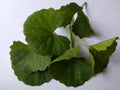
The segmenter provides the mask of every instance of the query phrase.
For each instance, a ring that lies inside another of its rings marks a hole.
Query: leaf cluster
[[[109,58],[115,50],[117,45],[116,41],[119,37],[115,37],[111,39],[103,41],[94,45],[89,46],[89,45],[84,42],[81,38],[88,37],[95,34],[94,33],[94,32],[90,25],[89,20],[83,11],[83,6],[80,6],[75,3],[70,3],[69,5],[63,6],[59,9],[55,9],[51,8],[47,9],[43,9],[39,11],[37,11],[28,17],[24,24],[24,33],[27,43],[27,44],[22,43],[24,42],[18,41],[14,41],[10,48],[11,48],[10,54],[11,58],[12,67],[16,76],[17,76],[19,80],[24,82],[25,84],[33,86],[40,85],[50,81],[50,80],[54,79],[59,81],[67,86],[71,86],[75,87],[79,86],[83,84],[93,76],[96,74],[101,72],[106,68],[109,61]],[[76,39],[82,44],[88,48],[90,53],[90,57],[88,61],[84,57],[80,57],[79,58],[78,53],[80,50],[80,46],[76,46],[72,45],[74,44],[72,37]],[[67,28],[65,27],[70,26],[70,41],[67,37],[60,35],[56,34],[55,31],[57,28],[62,27]],[[77,14],[77,17],[75,21],[74,19],[74,15]]]

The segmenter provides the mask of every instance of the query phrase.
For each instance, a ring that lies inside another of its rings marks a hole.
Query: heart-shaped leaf
[[[49,71],[53,76],[53,78],[54,78],[67,86],[72,86],[76,87],[81,85],[85,83],[85,81],[89,80],[90,78],[93,74],[93,70],[90,64],[88,64],[88,62],[83,58],[72,58],[69,60],[63,60],[56,62],[52,63],[49,67],[48,69]]]
[[[91,54],[92,59],[91,57],[92,61],[91,59],[93,65],[94,65],[95,74],[96,73],[102,72],[105,68],[106,68],[109,61],[109,57],[112,55],[116,48],[117,44],[116,39],[117,41],[118,37],[114,37],[114,38],[107,40],[104,41],[94,45],[90,46],[89,50]],[[94,58],[94,63],[93,61]]]

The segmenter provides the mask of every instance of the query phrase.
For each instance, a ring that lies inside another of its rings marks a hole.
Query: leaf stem
[[[69,27],[70,31],[70,48],[73,48],[74,46],[73,38],[72,33],[72,27],[70,23]]]
[[[81,39],[80,40],[79,36],[75,35],[72,31],[72,36],[79,42],[86,47],[89,48],[90,46],[85,42]]]
[[[84,8],[82,7],[87,6],[87,2],[84,2],[82,6],[80,7]]]

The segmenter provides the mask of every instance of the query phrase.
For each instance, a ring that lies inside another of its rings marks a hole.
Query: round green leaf
[[[10,54],[11,56],[12,68],[13,68],[16,75],[17,75],[18,79],[29,85],[40,85],[51,80],[51,75],[47,72],[47,68],[48,66],[51,62],[51,60],[49,56],[44,56],[38,55],[34,53],[30,50],[28,46],[19,41],[18,42],[14,42],[12,46],[11,45],[11,50]]]
[[[24,82],[24,83],[28,85],[35,86],[41,85],[50,81],[52,78],[51,74],[49,74],[47,69],[44,71],[30,72],[24,71],[24,70],[17,67],[13,65],[12,64],[12,68],[14,69],[15,76],[16,75],[19,80]]]
[[[49,71],[53,76],[53,78],[54,78],[67,86],[72,86],[76,87],[81,85],[85,83],[85,81],[89,80],[92,75],[93,75],[93,71],[92,66],[89,65],[87,61],[83,58],[73,58],[69,60],[64,60],[57,62],[51,64],[48,69]]]
[[[26,35],[26,39],[28,43],[28,44],[32,50],[36,53],[43,55],[55,55],[55,56],[59,55],[63,53],[68,49],[69,49],[69,43],[70,43],[68,39],[66,37],[55,34],[54,35],[54,31],[56,28],[61,26],[63,21],[62,18],[61,12],[59,10],[55,10],[51,8],[49,9],[44,9],[40,11],[35,12],[35,13],[28,17],[29,18],[25,21],[24,28],[24,34]]]
[[[14,43],[11,47],[11,53],[10,51],[11,57],[12,64],[13,64],[18,68],[25,69],[23,70],[30,71],[34,71],[32,72],[36,71],[41,70],[39,71],[44,71],[48,66],[51,62],[51,57],[49,56],[45,56],[39,55],[31,51],[28,46],[19,41],[18,42],[14,42]]]
[[[28,41],[30,47],[35,53],[43,55],[52,55],[53,57],[53,55],[57,56],[63,53],[68,49],[69,49],[70,45],[69,43],[70,43],[68,39],[66,37],[58,35],[52,34],[51,35],[45,36],[40,36],[40,34],[37,38],[37,36],[31,37],[27,37],[27,41]]]

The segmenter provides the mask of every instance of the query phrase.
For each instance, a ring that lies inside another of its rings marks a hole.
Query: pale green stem
[[[72,31],[72,36],[80,43],[86,47],[89,48],[90,46],[85,42],[83,40],[78,37],[80,36],[75,35]]]
[[[70,31],[70,48],[73,48],[74,46],[73,38],[72,33],[72,27],[70,23],[69,27]]]

